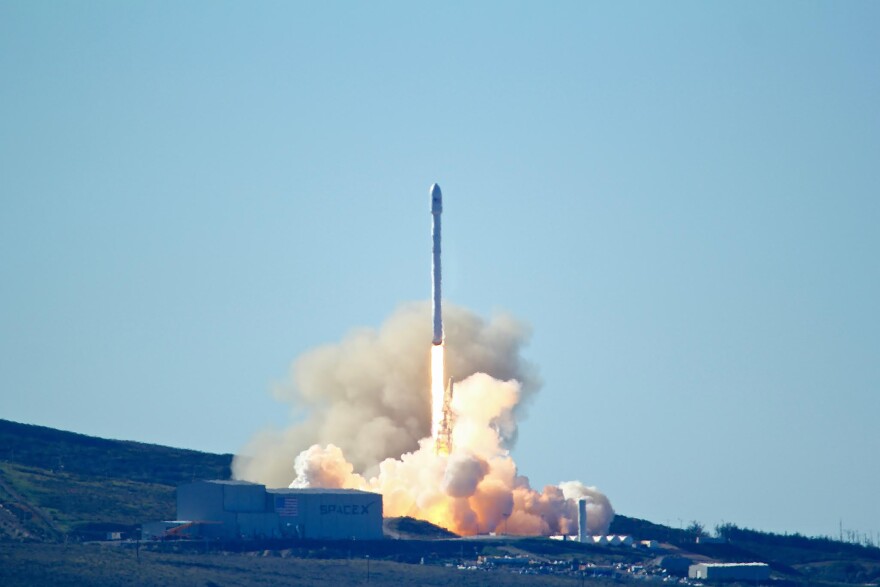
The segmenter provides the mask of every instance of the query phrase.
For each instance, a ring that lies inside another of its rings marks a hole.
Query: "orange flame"
[[[431,430],[432,438],[436,444],[440,436],[444,414],[443,413],[445,388],[445,380],[444,359],[445,349],[443,344],[431,346]]]

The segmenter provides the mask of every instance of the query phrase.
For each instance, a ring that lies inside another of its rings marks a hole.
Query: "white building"
[[[355,490],[339,489],[267,489],[264,485],[240,481],[195,481],[177,488],[177,519],[198,522],[201,537],[233,539],[288,538],[340,540],[374,540],[383,538],[382,521],[383,510],[381,494]]]
[[[744,581],[755,582],[768,580],[770,575],[770,567],[765,563],[751,562],[753,563],[699,563],[689,566],[688,578],[710,581]]]

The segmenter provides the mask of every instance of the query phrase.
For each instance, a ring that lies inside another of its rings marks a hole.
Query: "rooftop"
[[[214,480],[201,480],[195,482],[200,482],[216,484],[227,485],[235,485],[256,486],[260,486],[261,484],[240,480],[223,480],[218,479]]]
[[[711,567],[715,568],[724,567],[764,567],[768,566],[767,563],[759,562],[751,562],[747,563],[696,563],[707,567]]]
[[[354,494],[371,495],[378,495],[380,494],[354,489],[332,488],[268,488],[266,493],[279,494],[333,494],[350,495]]]

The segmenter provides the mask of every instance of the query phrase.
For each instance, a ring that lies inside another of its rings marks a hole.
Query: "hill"
[[[131,531],[144,520],[174,518],[174,492],[177,485],[196,478],[229,478],[232,455],[220,455],[134,442],[103,439],[44,427],[0,420],[0,540],[61,541],[71,536],[84,538],[102,535],[108,531]]]
[[[793,579],[807,582],[816,580],[849,583],[869,584],[880,582],[880,548],[858,544],[844,542],[824,537],[806,537],[798,534],[784,535],[742,528],[730,523],[719,527],[718,532],[721,542],[697,543],[697,537],[704,534],[698,525],[689,529],[677,529],[617,514],[610,528],[611,533],[632,535],[644,539],[656,540],[669,545],[679,553],[688,557],[725,562],[755,561],[768,563],[774,572]]]
[[[128,441],[111,440],[0,419],[0,460],[39,469],[96,477],[113,478],[124,478],[132,481],[166,485],[173,485],[195,478],[229,478],[232,455],[218,455],[196,451]]]
[[[419,540],[432,539],[443,539],[456,537],[457,535],[443,528],[437,526],[429,522],[408,517],[401,517],[397,518],[385,518],[383,525],[383,530],[386,537],[397,539],[415,539]]]

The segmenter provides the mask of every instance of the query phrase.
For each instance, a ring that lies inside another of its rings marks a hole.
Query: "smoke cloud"
[[[416,449],[420,439],[430,435],[429,354],[431,337],[430,324],[430,303],[411,303],[401,307],[378,329],[356,329],[339,343],[318,347],[298,358],[292,365],[289,379],[274,388],[274,397],[290,406],[295,423],[284,430],[268,429],[257,434],[233,461],[233,476],[277,487],[290,484],[291,464],[299,453],[314,444],[332,444],[340,448],[358,471],[373,470],[381,461]],[[522,358],[520,353],[530,334],[527,327],[507,314],[499,314],[486,321],[468,310],[448,304],[444,308],[444,323],[447,339],[455,343],[446,347],[447,374],[458,382],[475,373],[487,373],[499,379],[520,381],[523,401],[540,387],[535,368]],[[507,427],[505,440],[510,447],[515,440],[515,428]]]
[[[430,342],[430,307],[426,304],[409,304],[398,310],[377,330],[356,330],[338,344],[319,347],[294,362],[290,381],[276,389],[275,395],[307,417],[286,430],[265,432],[255,437],[233,463],[233,476],[274,486],[352,488],[381,492],[385,516],[410,516],[427,520],[463,535],[496,531],[528,535],[576,532],[578,497],[587,498],[589,531],[605,533],[614,515],[608,499],[594,488],[573,481],[535,491],[520,474],[508,450],[516,438],[518,409],[540,387],[534,368],[519,355],[530,334],[522,324],[504,314],[487,321],[462,308],[445,306],[444,314],[447,337],[446,370],[457,381],[451,407],[455,417],[450,455],[436,455],[430,432],[429,356]]]

